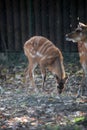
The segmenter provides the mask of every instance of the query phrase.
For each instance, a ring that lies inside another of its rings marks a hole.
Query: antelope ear
[[[78,27],[87,27],[87,25],[84,24],[80,22],[79,23]]]

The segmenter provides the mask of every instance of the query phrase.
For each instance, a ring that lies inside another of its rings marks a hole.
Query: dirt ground
[[[66,87],[63,93],[59,96],[57,92],[56,85],[56,83],[53,75],[49,72],[47,73],[47,77],[45,86],[47,91],[43,91],[41,87],[42,81],[41,75],[39,69],[37,68],[35,72],[35,76],[36,88],[32,88],[30,84],[30,80],[29,82],[25,82],[24,70],[25,68],[23,65],[19,66],[14,66],[6,67],[1,65],[0,68],[0,130],[87,130],[87,99],[86,97],[82,97],[76,98],[76,95],[79,87],[81,83],[82,75],[83,77],[82,69],[72,64],[67,64],[66,66],[65,64],[66,70],[66,72],[68,76],[68,80],[66,84]]]

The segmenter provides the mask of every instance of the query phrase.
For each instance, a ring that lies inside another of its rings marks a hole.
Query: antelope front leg
[[[26,66],[28,67],[24,70],[25,76],[29,74],[28,73],[29,66]]]
[[[31,63],[29,66],[28,72],[29,70],[29,77],[32,87],[36,87],[34,80],[34,68],[35,68]]]
[[[40,66],[42,77],[42,87],[44,91],[45,89],[44,90],[44,85],[46,78],[46,71],[42,62],[41,62]]]
[[[42,69],[42,86],[43,90],[45,90],[44,86],[46,78],[45,70],[44,73]]]

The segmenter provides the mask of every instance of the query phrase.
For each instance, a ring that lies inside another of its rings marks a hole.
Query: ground
[[[30,82],[30,81],[26,82],[24,72],[26,64],[25,62],[21,62],[23,63],[17,65],[11,64],[10,66],[0,65],[0,130],[87,130],[87,99],[86,97],[82,97],[76,98],[77,93],[80,85],[81,84],[81,80],[83,76],[83,72],[81,67],[78,62],[77,64],[69,62],[64,63],[65,67],[66,73],[68,76],[68,78],[64,92],[59,96],[57,92],[55,79],[53,75],[49,72],[47,72],[46,84],[45,85],[46,91],[43,91],[41,87],[42,81],[41,75],[38,67],[35,72],[35,79],[36,85],[37,87],[35,89],[31,87]]]

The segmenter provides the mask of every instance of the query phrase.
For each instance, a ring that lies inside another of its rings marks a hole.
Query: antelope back
[[[48,57],[49,58],[54,57],[58,57],[58,55],[61,56],[61,53],[58,48],[55,47],[53,43],[46,38],[39,36],[35,36],[31,38],[24,44],[24,47],[25,55],[32,58],[36,58],[37,61],[37,58],[41,59],[39,58],[44,58]]]

